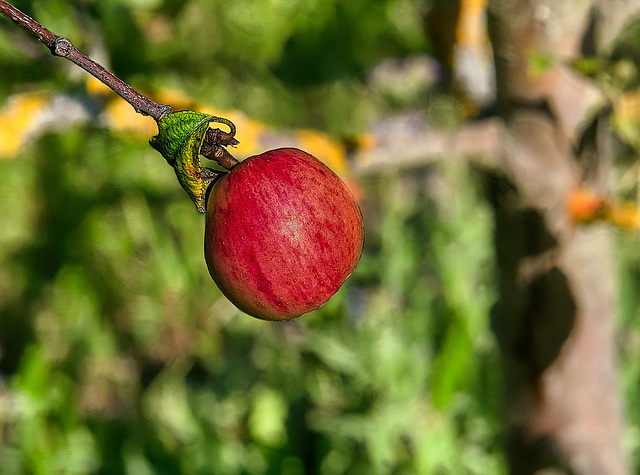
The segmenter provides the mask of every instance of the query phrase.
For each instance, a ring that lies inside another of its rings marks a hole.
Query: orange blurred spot
[[[572,220],[577,223],[590,223],[604,218],[609,210],[609,204],[607,200],[593,194],[587,190],[581,189],[571,193],[567,202],[567,210]]]
[[[575,223],[586,224],[593,223],[599,221],[608,222],[620,228],[628,230],[632,230],[640,228],[640,212],[634,202],[613,203],[610,199],[596,195],[589,191],[584,189],[580,189],[571,193],[567,202],[567,210],[571,218]]]

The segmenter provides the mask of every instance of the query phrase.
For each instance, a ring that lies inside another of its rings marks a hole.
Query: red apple
[[[362,215],[349,189],[327,166],[306,152],[291,148],[281,148],[248,158],[212,184],[207,203],[205,239],[205,256],[210,274],[225,296],[245,313],[264,320],[286,320],[298,317],[319,307],[332,297],[355,268],[362,251],[364,235]]]

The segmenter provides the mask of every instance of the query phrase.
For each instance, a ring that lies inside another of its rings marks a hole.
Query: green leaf
[[[571,67],[576,71],[581,74],[590,77],[595,77],[600,74],[604,71],[604,65],[601,59],[594,57],[582,57],[573,59],[570,63]]]
[[[454,322],[447,333],[445,342],[436,359],[432,383],[432,398],[435,407],[441,410],[446,408],[452,400],[454,395],[463,388],[464,382],[470,378],[473,372],[469,370],[472,366],[473,354],[473,347],[466,326],[461,322]]]
[[[205,212],[205,198],[206,190],[213,178],[214,174],[200,165],[200,151],[206,132],[213,117],[209,115],[193,111],[178,111],[170,114],[158,122],[159,133],[150,140],[150,145],[158,151],[175,170],[178,180],[195,204],[199,212]]]
[[[555,57],[548,53],[532,49],[527,51],[528,71],[529,74],[535,77],[539,77],[553,67],[557,65],[557,61]]]

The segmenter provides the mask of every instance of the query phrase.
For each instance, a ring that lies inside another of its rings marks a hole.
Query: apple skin
[[[207,202],[205,238],[205,256],[210,275],[227,298],[242,311],[257,318],[267,320],[289,320],[314,310],[329,300],[354,270],[361,256],[364,238],[362,214],[349,189],[334,172],[310,154],[294,148],[281,148],[247,158],[212,184]]]

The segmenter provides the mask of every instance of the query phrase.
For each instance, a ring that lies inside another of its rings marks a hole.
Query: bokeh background
[[[288,323],[261,322],[242,314],[223,298],[209,277],[203,258],[204,221],[177,183],[173,171],[147,143],[156,126],[68,62],[56,57],[8,20],[0,22],[0,442],[1,474],[237,474],[370,473],[499,474],[508,472],[503,449],[503,385],[498,350],[489,326],[490,309],[497,297],[492,212],[485,199],[481,172],[464,161],[442,159],[428,165],[394,167],[394,153],[376,172],[358,162],[358,151],[373,148],[390,131],[389,118],[402,117],[406,127],[421,119],[437,130],[450,130],[482,114],[492,92],[481,32],[470,64],[481,92],[447,88],[449,70],[438,50],[451,25],[425,21],[430,1],[402,0],[242,0],[227,2],[195,0],[14,1],[18,6],[158,102],[226,115],[238,125],[238,159],[285,142],[303,147],[331,165],[351,187],[364,210],[366,247],[358,268],[334,299],[314,313]],[[624,442],[634,467],[640,471],[640,325],[636,295],[640,272],[639,235],[619,229],[617,239],[619,366],[625,414]],[[633,200],[637,186],[637,168],[629,153],[621,171],[620,193]],[[628,151],[640,137],[629,120],[623,124]]]

